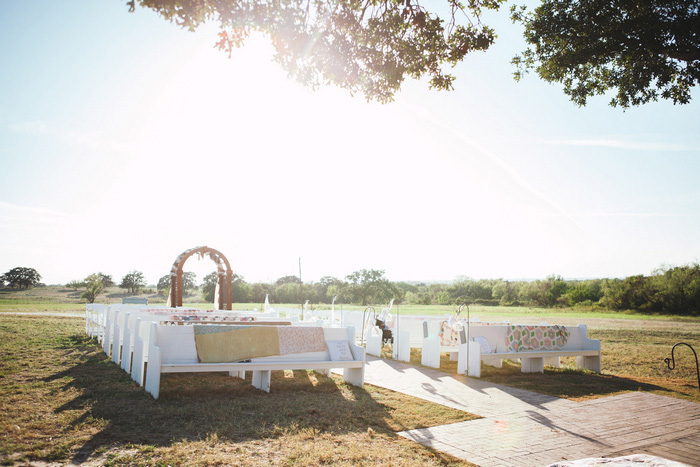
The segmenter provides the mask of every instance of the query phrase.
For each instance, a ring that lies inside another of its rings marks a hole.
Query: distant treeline
[[[461,278],[450,284],[431,284],[387,281],[382,270],[363,270],[352,273],[343,280],[331,277],[323,277],[319,282],[303,283],[301,287],[297,276],[286,276],[273,283],[248,283],[240,276],[235,276],[233,286],[233,302],[263,303],[267,294],[272,303],[297,303],[308,300],[312,304],[330,304],[335,296],[337,303],[364,305],[383,305],[393,298],[397,304],[446,305],[474,304],[487,305],[552,307],[565,306],[596,307],[617,310],[626,310],[683,315],[700,315],[700,265],[696,264],[659,269],[649,276],[638,275],[620,279],[567,280],[553,274],[544,280],[526,281],[508,281],[500,279],[476,280]],[[204,300],[213,301],[216,274],[205,277],[203,289]]]

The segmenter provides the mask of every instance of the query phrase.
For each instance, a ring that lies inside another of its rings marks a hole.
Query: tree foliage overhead
[[[363,93],[368,100],[390,101],[406,77],[416,78],[429,77],[431,88],[451,90],[454,77],[442,70],[444,66],[454,66],[470,52],[487,50],[496,37],[493,30],[481,22],[482,9],[498,9],[503,0],[446,0],[430,3],[429,8],[418,0],[137,0],[140,5],[151,9],[182,27],[193,30],[206,21],[218,21],[221,27],[217,46],[230,54],[233,49],[242,45],[251,32],[256,31],[270,38],[275,49],[275,59],[296,80],[313,88],[328,84],[334,84],[353,93]],[[134,10],[136,0],[131,0],[126,3]]]
[[[609,104],[625,108],[661,99],[669,99],[678,104],[689,103],[691,89],[700,82],[700,0],[543,0],[540,6],[529,12],[523,7],[512,7],[511,18],[525,26],[524,36],[530,47],[512,61],[518,68],[515,74],[518,80],[524,72],[534,69],[544,81],[563,83],[565,92],[577,105],[584,106],[588,98],[611,91],[616,93]]]

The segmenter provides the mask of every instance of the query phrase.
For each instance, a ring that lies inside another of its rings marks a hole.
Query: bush
[[[623,280],[615,280],[607,282],[604,289],[604,296],[601,300],[601,304],[615,310],[633,310],[645,312],[674,314],[681,315],[700,315],[700,265],[694,264],[685,266],[663,269],[650,276],[637,275],[628,277]]]
[[[74,280],[64,285],[66,286],[65,287],[70,289],[77,290],[77,289],[85,287],[86,285],[85,281],[82,281]]]
[[[81,299],[85,299],[89,303],[93,303],[99,294],[102,293],[105,287],[99,275],[97,274],[92,274],[86,278],[83,282],[85,285],[86,290],[81,294]]]
[[[500,304],[500,300],[492,299],[477,299],[473,301],[473,304],[477,305],[488,306],[499,306]]]

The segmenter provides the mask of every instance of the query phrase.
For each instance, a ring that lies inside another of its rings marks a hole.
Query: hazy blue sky
[[[391,280],[451,279],[460,274],[474,278],[617,277],[649,273],[661,266],[700,262],[700,93],[686,107],[659,102],[625,111],[607,106],[608,97],[594,98],[585,109],[571,104],[558,86],[545,84],[532,74],[516,84],[510,59],[523,48],[520,28],[508,20],[509,5],[486,19],[500,34],[492,50],[471,56],[453,70],[457,78],[454,92],[431,92],[425,82],[408,81],[394,103],[380,106],[332,87],[313,92],[295,83],[273,62],[265,39],[253,38],[230,58],[214,49],[216,25],[189,34],[142,8],[130,15],[124,0],[38,1],[0,1],[0,273],[20,265],[37,269],[47,283],[63,283],[101,270],[117,279],[137,268],[153,283],[166,274],[180,252],[202,244],[220,250],[247,281],[268,281],[297,273],[300,257],[304,281],[316,281],[325,274],[341,278],[360,268],[384,269]],[[213,262],[190,259],[185,268],[202,276],[214,270]]]

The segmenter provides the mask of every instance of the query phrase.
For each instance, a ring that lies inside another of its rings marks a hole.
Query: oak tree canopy
[[[353,93],[362,93],[369,101],[390,102],[406,76],[413,78],[429,77],[431,88],[445,90],[452,89],[454,77],[443,69],[459,63],[469,52],[486,50],[493,43],[496,36],[493,30],[481,22],[482,9],[497,9],[506,0],[443,0],[431,2],[426,6],[419,0],[131,0],[127,2],[132,12],[137,3],[192,31],[206,21],[218,21],[221,27],[217,46],[230,54],[233,49],[242,45],[251,32],[256,31],[270,38],[275,50],[275,59],[291,76],[303,84],[316,88],[320,85],[334,84]]]
[[[130,10],[134,10],[136,3],[187,29],[194,30],[207,20],[220,23],[218,47],[227,53],[242,45],[251,32],[259,32],[270,39],[275,49],[275,59],[294,79],[313,88],[331,83],[379,102],[390,102],[405,78],[429,78],[431,89],[452,90],[454,78],[446,69],[457,64],[470,52],[488,50],[496,38],[495,31],[481,22],[483,10],[497,10],[505,0],[127,0]],[[700,80],[700,0],[543,0],[532,12],[523,7],[511,7],[511,20],[522,25],[528,48],[514,59],[516,80],[532,69],[545,81],[560,83],[573,102],[583,107],[591,96],[612,93],[611,105],[624,108],[666,98],[678,104],[689,103],[692,89]]]
[[[700,0],[543,0],[540,6],[530,12],[523,7],[511,7],[511,18],[525,26],[524,35],[529,47],[512,61],[517,66],[516,79],[532,69],[544,80],[563,84],[565,92],[575,104],[583,106],[589,97],[612,92],[611,105],[625,108],[667,98],[677,104],[686,104],[691,100],[690,90],[700,82]]]

